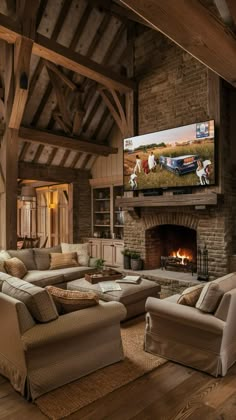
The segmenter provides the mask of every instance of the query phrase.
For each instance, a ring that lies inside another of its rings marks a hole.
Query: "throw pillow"
[[[58,288],[54,286],[46,286],[46,288],[52,296],[57,307],[59,313],[62,314],[71,312],[87,308],[91,306],[97,305],[99,302],[99,298],[97,294],[93,292],[83,292],[70,290],[66,290]]]
[[[4,262],[5,268],[8,274],[14,277],[20,278],[21,279],[26,275],[28,271],[24,263],[19,259],[15,257],[8,259]]]
[[[0,253],[0,259],[4,261],[7,259],[11,258],[11,256],[7,251],[3,250],[1,250]]]
[[[31,249],[24,249],[20,250],[10,250],[8,251],[11,257],[11,258],[15,257],[19,259],[23,262],[27,269],[28,270],[36,270],[37,267],[36,266],[34,259],[33,250]]]
[[[185,305],[188,306],[195,307],[197,301],[199,297],[204,286],[204,284],[198,284],[200,285],[193,286],[188,288],[183,291],[177,302],[179,304]]]
[[[82,266],[88,266],[89,264],[89,243],[77,244],[61,243],[62,253],[75,252],[77,252],[77,256],[79,264]]]
[[[58,245],[57,246],[49,248],[38,249],[38,248],[33,249],[34,256],[36,264],[36,268],[39,270],[48,270],[50,266],[50,253],[61,253],[61,247],[62,246]]]
[[[37,286],[25,281],[12,277],[3,282],[2,288],[2,292],[24,303],[35,320],[41,323],[45,323],[54,320],[58,318],[58,313],[53,300],[47,290]]]
[[[210,282],[206,284],[202,290],[198,300],[195,306],[199,309],[204,312],[210,313],[214,313],[216,310],[219,304],[224,292],[220,289],[218,284],[213,282]]]
[[[52,270],[56,269],[74,267],[78,267],[79,265],[77,260],[77,256],[76,252],[72,252],[70,253],[51,253],[50,256],[50,265],[49,269]]]

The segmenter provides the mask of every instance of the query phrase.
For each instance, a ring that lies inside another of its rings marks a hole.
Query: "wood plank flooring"
[[[185,420],[236,420],[236,363],[224,378],[217,378],[168,361],[165,365],[121,388],[67,417],[68,420],[100,420],[104,419],[115,420]],[[47,419],[34,404],[26,401],[17,393],[13,389],[6,379],[0,376],[0,420],[43,420]]]

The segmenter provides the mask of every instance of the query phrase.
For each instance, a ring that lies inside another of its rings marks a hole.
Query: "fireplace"
[[[146,254],[145,269],[151,269],[162,268],[179,271],[189,271],[193,272],[196,271],[197,259],[197,234],[195,230],[188,227],[169,224],[164,224],[164,225],[152,227],[151,229],[147,229],[145,234],[146,238]]]

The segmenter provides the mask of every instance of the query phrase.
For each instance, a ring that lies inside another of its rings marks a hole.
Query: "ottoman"
[[[121,303],[126,307],[127,313],[126,320],[134,316],[141,314],[145,312],[145,305],[147,297],[154,297],[159,298],[159,293],[161,289],[160,285],[159,285],[152,281],[146,279],[142,279],[138,284],[123,283],[119,283],[121,290],[117,291],[102,292],[99,283],[95,284],[92,284],[83,278],[66,283],[68,290],[91,291],[95,291],[99,296],[101,300],[108,301],[117,301]]]

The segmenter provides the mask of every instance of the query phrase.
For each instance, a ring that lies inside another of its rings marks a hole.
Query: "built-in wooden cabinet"
[[[113,186],[102,187],[92,187],[92,233],[93,237],[99,238],[112,239],[123,239],[124,213],[121,208],[115,206],[115,201],[117,197],[121,197],[123,188],[122,186]]]
[[[124,243],[122,240],[102,239],[93,238],[89,238],[88,240],[90,247],[90,256],[96,258],[101,258],[105,260],[105,264],[107,265],[116,266],[123,266],[123,258],[122,251],[124,247]]]
[[[102,186],[92,186],[92,238],[89,239],[90,249],[90,256],[92,257],[105,259],[105,265],[118,266],[123,266],[123,258],[122,251],[124,247],[123,237],[124,219],[124,213],[121,208],[115,206],[115,200],[123,195],[123,187],[120,185],[106,185]]]

